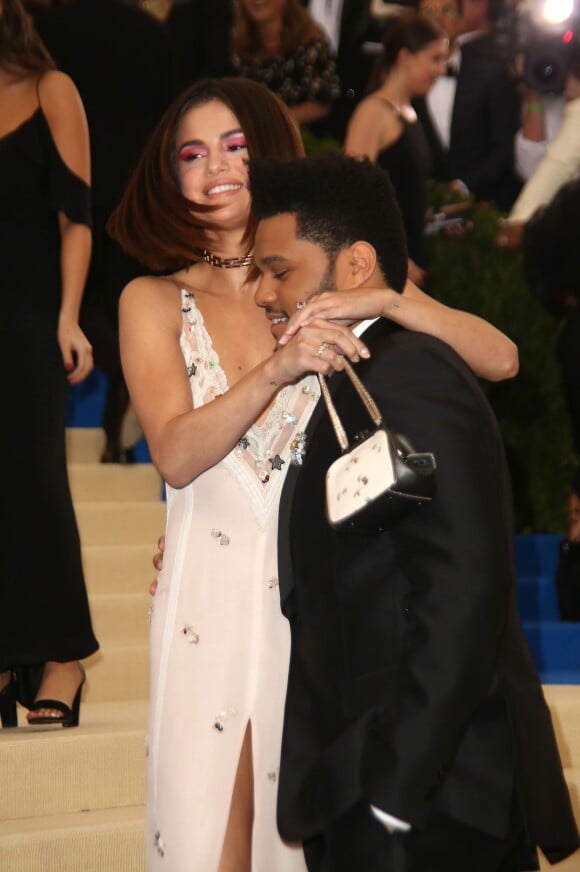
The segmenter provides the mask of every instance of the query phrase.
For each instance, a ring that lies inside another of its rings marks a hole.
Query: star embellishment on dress
[[[281,470],[283,465],[285,464],[285,461],[281,458],[279,454],[277,454],[272,458],[270,458],[270,463],[273,470]]]

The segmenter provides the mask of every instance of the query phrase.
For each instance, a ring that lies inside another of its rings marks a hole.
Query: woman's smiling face
[[[215,226],[216,222],[225,228],[246,225],[250,214],[250,195],[248,189],[248,150],[245,136],[236,117],[229,107],[217,100],[213,100],[192,108],[184,115],[179,127],[176,138],[177,170],[181,192],[192,202],[212,209],[204,212],[204,222]]]

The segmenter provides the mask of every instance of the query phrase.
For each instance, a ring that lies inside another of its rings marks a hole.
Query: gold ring
[[[320,345],[316,351],[314,356],[317,358],[321,358],[321,357],[323,353],[329,346],[327,342],[323,341]]]

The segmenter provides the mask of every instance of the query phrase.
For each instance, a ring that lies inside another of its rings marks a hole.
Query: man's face
[[[419,9],[420,14],[432,21],[444,30],[450,42],[452,42],[462,30],[463,18],[459,5],[459,0],[420,0]]]
[[[256,303],[263,308],[272,325],[272,333],[277,340],[284,332],[287,320],[296,311],[298,303],[306,301],[315,294],[335,287],[334,276],[327,254],[318,246],[308,241],[296,237],[296,217],[287,213],[260,221],[257,229],[254,248],[254,261],[261,274],[255,297]]]

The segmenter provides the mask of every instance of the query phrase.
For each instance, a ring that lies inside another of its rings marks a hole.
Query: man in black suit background
[[[370,0],[301,0],[313,16],[326,30],[337,58],[337,66],[341,90],[341,95],[333,107],[329,127],[333,136],[342,143],[350,115],[362,97],[371,72],[374,60],[371,56],[364,53],[362,47],[370,26]]]
[[[519,103],[514,82],[498,49],[493,33],[493,23],[499,11],[500,0],[420,0],[419,13],[436,20],[448,34],[450,45],[448,76],[437,81],[426,98],[417,102],[416,109],[431,151],[434,178],[441,180],[461,180],[478,199],[492,201],[503,211],[510,209],[518,193],[518,185],[513,169],[513,142],[519,123]]]
[[[432,501],[377,535],[333,531],[325,517],[325,472],[340,453],[330,421],[320,402],[308,426],[303,467],[290,469],[282,496],[279,526],[279,570],[282,607],[291,624],[292,648],[279,784],[278,823],[282,836],[303,842],[310,872],[515,872],[537,868],[535,844],[555,863],[575,850],[579,842],[547,707],[520,626],[516,608],[509,485],[497,423],[472,373],[450,348],[433,338],[381,321],[356,325],[372,355],[358,366],[358,373],[381,409],[386,425],[410,438],[416,450],[435,452],[437,491]],[[387,175],[369,163],[335,156],[322,160],[250,163],[250,185],[258,226],[254,252],[262,278],[256,299],[264,307],[278,337],[299,303],[329,288],[403,288],[406,274],[405,234]],[[369,426],[365,412],[349,381],[339,372],[329,381],[336,408],[350,437]],[[338,360],[333,348],[322,343],[315,355],[331,364]]]

